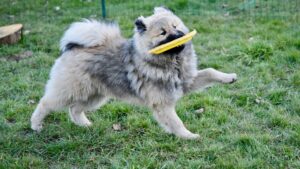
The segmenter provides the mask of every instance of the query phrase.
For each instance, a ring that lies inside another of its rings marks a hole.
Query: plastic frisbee
[[[188,33],[184,36],[167,43],[156,47],[150,50],[149,53],[152,54],[159,54],[176,47],[181,45],[189,41],[193,38],[194,34],[195,36],[197,32],[196,30],[191,31],[193,32]]]

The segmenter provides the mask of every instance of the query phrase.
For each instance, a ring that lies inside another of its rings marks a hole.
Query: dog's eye
[[[174,24],[173,27],[174,28],[176,29],[176,26]]]
[[[166,35],[166,30],[162,29],[161,35]]]

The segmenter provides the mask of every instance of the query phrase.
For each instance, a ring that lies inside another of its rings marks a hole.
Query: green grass
[[[300,168],[300,40],[299,13],[290,13],[288,9],[269,10],[276,16],[276,11],[290,14],[279,17],[251,17],[242,13],[226,16],[213,10],[215,1],[206,1],[200,4],[196,0],[187,2],[183,0],[169,1],[146,1],[137,3],[113,0],[107,7],[109,19],[117,20],[125,37],[131,37],[134,19],[141,15],[151,14],[153,6],[162,4],[173,7],[175,11],[186,23],[189,28],[195,28],[199,32],[193,41],[199,58],[199,68],[213,67],[225,72],[236,72],[240,78],[234,85],[217,85],[204,92],[190,94],[179,101],[177,107],[178,114],[190,130],[201,135],[201,139],[191,141],[179,139],[162,131],[153,119],[150,111],[145,108],[112,101],[96,112],[87,116],[94,122],[91,128],[76,127],[69,119],[67,113],[53,113],[46,119],[44,130],[38,134],[30,130],[29,122],[30,116],[43,93],[50,69],[59,54],[58,44],[63,32],[71,22],[90,17],[100,18],[100,2],[72,0],[64,1],[54,0],[45,2],[41,0],[2,0],[0,8],[0,25],[20,22],[24,24],[24,31],[30,31],[19,44],[0,46],[0,168],[141,168]],[[28,50],[32,51],[34,56],[17,62],[6,58]],[[119,122],[122,126],[122,131],[114,131],[111,126]],[[205,108],[204,113],[200,114],[194,112],[200,108]],[[61,10],[56,11],[54,6],[60,6]],[[197,11],[204,11],[201,16]]]

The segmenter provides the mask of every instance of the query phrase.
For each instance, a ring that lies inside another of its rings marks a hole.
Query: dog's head
[[[188,29],[184,24],[179,17],[178,17],[172,12],[170,10],[163,7],[156,7],[154,10],[154,14],[148,17],[144,17],[142,16],[138,18],[135,22],[135,33],[134,38],[136,47],[139,52],[143,54],[147,54],[149,50],[155,47],[166,43],[183,36],[190,31]],[[185,46],[181,44],[181,46],[176,47],[161,54],[178,54],[183,50]]]

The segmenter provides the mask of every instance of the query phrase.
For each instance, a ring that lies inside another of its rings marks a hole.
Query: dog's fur
[[[216,82],[227,83],[232,83],[237,79],[236,74],[226,74],[211,68],[201,70],[197,70],[197,59],[191,42],[190,42],[159,55],[153,55],[148,53],[149,49],[182,36],[189,31],[180,19],[170,11],[161,7],[156,7],[153,15],[145,18],[140,16],[135,23],[135,33],[132,39],[127,40],[122,37],[119,29],[116,24],[86,20],[72,24],[65,33],[61,41],[61,48],[62,54],[56,61],[51,71],[50,78],[47,84],[45,93],[31,117],[31,126],[33,130],[40,131],[42,128],[42,123],[45,117],[51,112],[65,107],[69,107],[69,114],[72,121],[76,124],[82,126],[90,126],[91,122],[86,118],[85,111],[95,110],[105,103],[110,98],[116,98],[128,102],[147,106],[153,110],[154,117],[158,122],[166,131],[182,138],[191,139],[196,138],[200,135],[191,132],[187,130],[175,111],[175,105],[177,100],[187,93],[201,89],[211,85]]]

